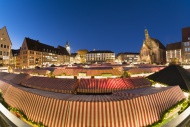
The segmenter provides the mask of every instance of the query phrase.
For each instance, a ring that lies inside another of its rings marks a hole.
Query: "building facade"
[[[148,33],[148,31],[149,30],[145,29],[145,41],[144,39],[143,44],[140,51],[140,62],[143,63],[152,63],[161,64],[166,63],[166,49],[164,45],[158,40],[154,38],[151,38]]]
[[[129,52],[123,52],[125,53],[121,52],[123,53],[118,53],[117,58],[116,58],[118,62],[134,63],[137,63],[139,58],[139,53]]]
[[[14,50],[16,49],[12,49],[11,51],[10,60],[10,66],[13,68],[19,68],[20,64],[20,58],[19,53],[20,55],[20,49]]]
[[[88,50],[84,49],[80,49],[82,50],[78,50],[77,53],[79,55],[80,59],[80,63],[86,63],[86,55],[88,52]]]
[[[115,60],[115,53],[111,51],[107,50],[98,50],[96,51],[95,50],[88,52],[86,55],[86,62],[93,63],[98,62],[96,63],[109,62],[114,62]]]
[[[6,27],[2,27],[4,28],[0,29],[0,66],[9,66],[10,60],[10,55],[12,44],[7,31]]]
[[[183,60],[183,56],[182,43],[181,42],[177,42],[175,43],[167,44],[166,49],[166,62],[169,63],[181,63]]]
[[[42,43],[37,40],[34,40],[29,38],[25,38],[20,50],[20,68],[33,68],[37,66],[41,67],[43,66],[58,65],[62,64],[66,62],[69,62],[70,57],[68,52],[67,52],[66,48],[59,46],[57,47],[59,48],[55,48],[52,46],[47,45]]]
[[[182,28],[182,42],[185,42],[190,41],[190,27],[185,27],[187,28]]]
[[[185,27],[187,28],[182,28],[182,51],[184,52],[183,57],[183,63],[188,64],[190,64],[190,27]]]

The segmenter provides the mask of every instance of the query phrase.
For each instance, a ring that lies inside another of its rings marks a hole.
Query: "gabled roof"
[[[91,51],[87,53],[115,53],[109,50],[97,50],[95,51]]]
[[[34,40],[29,38],[25,38],[25,40],[27,44],[29,50],[42,51],[44,50],[42,49],[45,49],[52,50],[52,51],[56,49],[52,46],[47,45],[39,42],[38,40]]]
[[[61,47],[63,46],[58,45],[57,49],[59,49],[61,53],[61,54],[68,55],[69,55],[69,54],[65,47]]]
[[[61,46],[58,46],[58,48],[56,48],[52,46],[45,44],[42,43],[37,40],[34,40],[29,38],[25,38],[26,44],[27,42],[28,50],[40,51],[43,52],[49,52],[57,54],[68,55],[69,55],[65,48]]]
[[[15,56],[19,55],[20,51],[20,49],[11,49],[12,51],[12,55]]]
[[[4,36],[8,35],[6,36],[9,38],[5,38],[7,39],[6,42],[11,42],[10,43],[12,46],[12,44],[11,40],[7,31],[6,26],[4,26],[4,27],[0,29],[0,31],[5,32],[7,33],[3,33],[7,35],[3,35]],[[2,35],[0,35],[1,37]],[[8,40],[9,41],[7,41],[7,40]]]
[[[71,53],[72,58],[73,57],[76,57],[77,55],[77,53]]]
[[[126,55],[130,54],[131,55],[139,55],[141,53],[133,52],[121,52],[116,55],[122,55],[122,54]]]
[[[181,47],[181,42],[174,42],[176,43],[167,44],[166,49],[166,50],[170,50],[181,49],[182,45]]]
[[[152,38],[150,39],[154,40],[157,44],[158,43],[160,48],[162,49],[166,49],[166,48],[158,39]]]
[[[167,67],[158,72],[155,73],[147,77],[148,78],[154,81],[166,84],[170,86],[172,86],[179,85],[181,89],[185,90],[190,91],[190,73],[186,70],[180,66],[178,65],[171,65]]]

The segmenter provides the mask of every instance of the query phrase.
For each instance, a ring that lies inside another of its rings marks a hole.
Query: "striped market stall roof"
[[[125,83],[124,83],[122,78],[114,78],[112,79],[81,79],[79,85],[77,89],[77,92],[82,93],[109,93],[113,91],[117,91],[119,90],[126,89],[126,87]]]
[[[0,81],[0,89],[4,95],[5,94],[6,94],[7,91],[9,86],[10,86],[9,83],[5,82],[1,80]]]
[[[50,73],[51,71],[43,69],[32,69],[31,74],[44,75],[46,75]]]
[[[144,68],[145,67],[141,68],[131,68],[127,70],[125,70],[131,74],[137,74],[148,73],[152,73],[157,72],[165,68],[166,67],[148,67]]]
[[[123,78],[124,81],[127,87],[128,86],[130,88],[138,88],[145,87],[153,85],[152,84],[150,81],[145,78],[139,77],[132,77],[130,78]]]
[[[149,68],[133,68],[126,71],[129,72],[131,74],[136,74],[149,73],[153,73],[153,71]]]
[[[0,84],[0,89],[6,86],[7,90],[6,94],[3,93],[6,101],[10,106],[15,107],[22,110],[27,116],[30,119],[37,122],[41,122],[49,127],[84,127],[88,126],[93,127],[138,127],[146,126],[155,122],[159,120],[161,116],[164,111],[178,102],[184,98],[183,92],[181,90],[179,86],[175,86],[164,88],[154,89],[152,93],[150,92],[151,88],[149,89],[142,89],[136,92],[142,92],[145,94],[142,96],[134,97],[130,99],[126,98],[125,99],[125,95],[96,95],[74,95],[70,94],[68,99],[57,99],[41,95],[43,92],[39,94],[34,93],[23,90],[14,86],[8,85],[9,87],[7,89],[7,84]],[[136,91],[131,90],[131,94]],[[148,93],[143,92],[143,90],[147,91]],[[23,89],[29,89],[28,87]],[[63,93],[62,96],[66,96]]]
[[[13,72],[15,73],[19,73],[32,74],[45,75],[50,74],[48,73],[52,72],[47,69],[14,69]]]
[[[17,84],[21,84],[21,83],[31,77],[30,76],[29,74],[17,74],[14,78],[10,80],[12,83]]]
[[[2,79],[7,75],[9,74],[6,72],[0,72],[0,79]]]
[[[62,75],[73,76],[73,73],[74,69],[56,69],[53,71],[53,75],[58,76],[58,75]]]
[[[98,69],[55,69],[53,73],[55,76],[61,75],[63,74],[67,76],[79,76],[79,73],[86,73],[86,76],[101,76],[103,74],[110,74],[116,76],[121,76],[123,73],[117,69],[104,69],[106,70]]]
[[[110,93],[110,92],[122,90],[127,89],[132,89],[137,88],[150,86],[151,84],[152,83],[148,80],[144,78],[140,77],[135,77],[137,78],[117,78],[99,79],[81,79],[77,89],[78,94],[79,93]]]
[[[13,72],[16,73],[20,73],[31,74],[32,70],[33,69],[14,69]]]
[[[35,88],[43,90],[56,92],[67,93],[72,93],[73,90],[78,80],[76,79],[66,79],[56,78],[40,77],[36,77],[34,76],[23,82],[22,83],[23,86],[32,87],[30,88]]]
[[[3,79],[7,81],[11,82],[15,84],[19,84],[23,81],[29,78],[31,76],[27,74],[18,74],[10,73],[6,73],[4,77],[3,75]]]
[[[3,77],[3,79],[9,81],[15,77],[17,76],[17,74],[9,73],[7,75]]]

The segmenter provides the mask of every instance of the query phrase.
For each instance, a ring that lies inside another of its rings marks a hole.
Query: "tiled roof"
[[[181,43],[182,42],[177,42],[175,43],[168,44],[167,43],[166,50],[170,50],[181,49],[182,48]]]
[[[29,38],[25,38],[25,40],[27,44],[29,50],[39,51],[44,52],[49,52],[57,54],[68,55],[68,52],[65,51],[64,47],[58,46],[58,48],[56,48],[52,46],[45,44],[42,43],[37,40],[34,40]]]
[[[71,53],[71,56],[74,57],[78,54],[76,53]]]
[[[69,55],[69,54],[65,47],[60,46],[59,44],[57,48],[58,49],[59,49],[62,54]]]
[[[159,44],[159,48],[163,49],[167,49],[166,48],[158,39],[152,38],[150,38]]]
[[[20,53],[20,49],[11,49],[12,51],[12,55],[15,56],[19,55]]]
[[[123,54],[127,55],[130,54],[135,55],[139,55],[141,53],[131,52],[121,52],[116,55],[122,55]]]
[[[97,50],[95,51],[91,51],[87,53],[115,53],[109,50]]]

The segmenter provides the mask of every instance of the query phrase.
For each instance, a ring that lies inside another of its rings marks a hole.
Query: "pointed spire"
[[[70,46],[68,41],[66,41],[66,43],[65,47],[69,54],[70,54]]]
[[[67,39],[66,44],[66,46],[69,46],[69,43]]]
[[[145,39],[149,38],[148,30],[146,28],[145,31]]]

